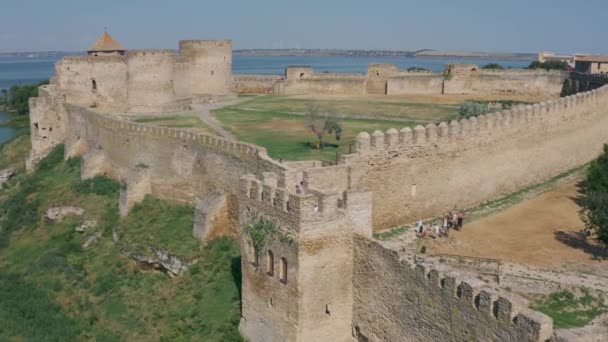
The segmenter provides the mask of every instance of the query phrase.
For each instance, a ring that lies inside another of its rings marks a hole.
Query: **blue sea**
[[[410,67],[422,67],[437,72],[442,71],[446,63],[471,63],[482,65],[489,63],[499,63],[505,67],[520,68],[527,66],[530,62],[522,61],[498,60],[494,59],[490,60],[465,58],[419,58],[371,57],[313,56],[233,56],[233,74],[242,74],[283,75],[286,67],[290,65],[310,65],[318,72],[355,73],[365,73],[369,63],[387,63],[396,64],[401,69],[406,69]],[[5,58],[0,58],[0,89],[7,89],[11,86],[36,83],[51,78],[54,72],[54,64],[61,58],[30,58],[26,57],[20,58]],[[7,141],[15,134],[15,130],[8,128],[0,128],[0,143]],[[0,122],[5,121],[8,117],[7,113],[0,111]]]
[[[282,75],[286,67],[290,65],[310,65],[318,72],[324,71],[342,73],[365,73],[369,63],[390,63],[398,65],[400,69],[406,69],[410,67],[422,67],[437,72],[442,71],[446,63],[471,63],[482,65],[489,63],[498,63],[506,67],[521,68],[528,65],[529,61],[517,61],[473,59],[467,58],[419,58],[369,57],[360,57],[326,56],[322,57],[312,56],[233,56],[233,74],[249,74]],[[12,85],[19,85],[39,82],[50,78],[54,71],[54,65],[60,58],[0,58],[0,89],[8,88]]]

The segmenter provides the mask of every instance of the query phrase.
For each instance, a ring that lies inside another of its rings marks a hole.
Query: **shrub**
[[[467,100],[461,106],[458,112],[458,115],[462,118],[467,118],[479,115],[485,113],[487,110],[487,106],[482,104],[478,102]]]
[[[566,62],[554,61],[538,62],[540,61],[534,61],[530,63],[530,65],[525,69],[544,69],[548,71],[551,70],[568,70],[568,65]]]
[[[8,91],[3,91],[0,97],[0,103],[5,104],[10,110],[14,111],[18,114],[23,115],[29,113],[29,98],[38,96],[38,87],[45,84],[48,84],[48,80],[37,84],[17,85],[12,86]]]
[[[79,180],[75,181],[72,185],[72,189],[76,192],[86,194],[93,194],[105,196],[115,196],[118,192],[120,187],[119,183],[105,176],[96,176],[89,179],[83,180]]]
[[[505,69],[504,68],[503,66],[497,63],[489,63],[485,65],[481,68],[484,69],[501,70]]]
[[[410,67],[406,70],[411,72],[422,71],[430,71],[426,68],[422,67],[418,67],[414,66],[415,67]]]

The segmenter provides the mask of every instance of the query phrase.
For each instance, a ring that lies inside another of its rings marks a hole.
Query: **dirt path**
[[[218,109],[223,107],[237,104],[251,99],[249,98],[237,98],[231,100],[219,102],[217,103],[196,105],[192,105],[192,114],[198,117],[207,125],[218,134],[223,137],[230,139],[237,140],[235,136],[225,129],[224,128],[220,121],[215,118],[211,113],[212,110]]]

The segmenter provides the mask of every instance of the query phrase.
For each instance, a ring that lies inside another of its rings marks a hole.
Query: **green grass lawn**
[[[362,131],[372,132],[378,129],[384,131],[392,127],[399,128],[417,124],[409,121],[397,122],[378,120],[356,119],[345,119],[341,120],[343,130],[341,140],[337,141],[334,136],[327,135],[325,142],[330,145],[321,150],[314,149],[316,137],[308,127],[306,117],[299,115],[288,114],[279,112],[254,112],[231,107],[227,107],[214,111],[214,114],[227,130],[231,132],[240,140],[266,147],[270,156],[276,159],[295,160],[315,159],[333,162],[336,160],[336,153],[341,154],[348,153],[349,145],[353,143],[355,136]]]
[[[186,115],[168,115],[166,116],[147,116],[137,117],[134,122],[141,123],[148,123],[160,126],[172,128],[189,128],[194,130],[198,132],[214,134],[213,130],[196,116]]]
[[[11,181],[9,188],[0,191],[0,331],[0,340],[33,341],[171,341],[176,340],[241,341],[237,329],[240,313],[240,259],[238,246],[230,239],[224,238],[213,241],[204,248],[191,236],[193,208],[149,197],[134,209],[132,215],[122,220],[118,215],[118,183],[103,176],[80,182],[80,161],[77,157],[64,162],[62,146],[58,146],[40,165],[37,171],[31,175],[21,174]],[[160,272],[144,270],[121,254],[120,247],[113,242],[112,232],[116,227],[128,233],[131,239],[137,243],[152,242],[178,254],[200,257],[200,261],[180,277],[170,278]],[[84,217],[69,216],[58,222],[49,221],[42,216],[48,206],[72,205],[84,208]],[[96,231],[103,232],[100,240],[85,251],[81,246],[83,240]],[[75,227],[83,220],[97,220],[97,226],[84,233],[75,232]]]
[[[445,104],[414,102],[405,102],[402,100],[392,98],[382,99],[341,99],[314,99],[319,105],[321,109],[325,111],[333,109],[338,113],[349,116],[379,116],[407,121],[416,120],[420,120],[426,122],[435,122],[448,120],[452,118],[457,114],[459,107],[457,104]],[[258,96],[248,101],[242,102],[235,106],[235,108],[246,109],[268,112],[282,112],[284,113],[295,112],[305,113],[307,105],[312,99],[300,98],[295,98],[287,96]]]

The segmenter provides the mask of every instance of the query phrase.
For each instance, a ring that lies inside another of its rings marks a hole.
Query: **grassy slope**
[[[240,273],[238,248],[230,239],[215,240],[202,250],[190,235],[192,227],[192,208],[150,198],[135,209],[132,217],[122,220],[117,216],[118,183],[101,177],[85,182],[79,181],[79,159],[63,161],[63,150],[59,147],[41,163],[39,171],[30,176],[20,175],[13,180],[11,187],[0,192],[0,299],[0,340],[64,341],[71,340],[115,341],[120,340],[190,340],[223,341],[240,340],[238,334]],[[119,248],[113,243],[111,231],[115,226],[131,233],[130,238],[141,244],[149,242],[146,232],[158,232],[153,240],[174,253],[201,256],[201,261],[182,277],[172,279],[153,271],[144,271],[120,254]],[[69,216],[57,224],[43,218],[43,212],[51,205],[76,205],[85,209],[84,217]],[[95,230],[104,231],[101,240],[86,251],[81,248],[82,241]],[[74,228],[84,219],[98,221],[97,227],[83,234],[75,232]]]
[[[582,289],[581,293],[577,295],[569,291],[563,291],[544,296],[533,302],[533,308],[542,312],[553,318],[555,328],[569,328],[582,327],[586,325],[598,316],[608,312],[608,306],[605,302],[605,298],[603,293],[599,292],[594,293],[587,289]]]

